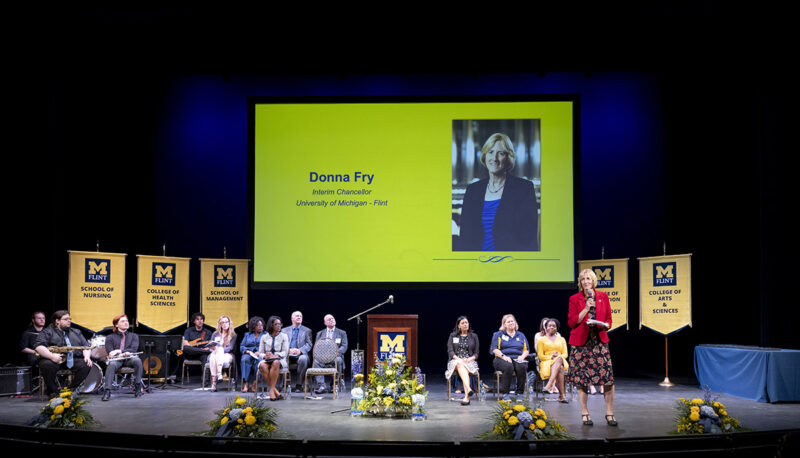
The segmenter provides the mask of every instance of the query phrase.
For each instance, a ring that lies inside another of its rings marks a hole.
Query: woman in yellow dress
[[[568,367],[567,358],[568,354],[566,340],[558,334],[559,322],[555,319],[549,319],[545,326],[546,335],[540,339],[537,344],[537,352],[540,362],[540,376],[543,380],[547,380],[547,385],[542,389],[549,393],[554,392],[554,386],[557,386],[559,395],[558,402],[567,403],[565,395],[565,389],[564,374]]]

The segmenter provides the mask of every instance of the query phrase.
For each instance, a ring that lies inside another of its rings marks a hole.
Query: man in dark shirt
[[[22,334],[20,340],[19,347],[24,359],[23,360],[24,365],[33,367],[37,367],[38,362],[35,353],[35,342],[38,335],[44,328],[46,318],[44,312],[40,311],[35,311],[31,317],[31,322],[29,326]]]
[[[102,397],[102,401],[106,401],[110,400],[111,393],[110,389],[114,381],[116,372],[122,367],[130,367],[134,369],[134,397],[138,397],[142,395],[141,384],[143,369],[142,361],[137,354],[139,346],[139,340],[138,335],[128,330],[130,326],[127,316],[123,314],[115,317],[112,321],[114,333],[106,337],[105,343],[105,347],[108,354],[109,362],[106,370],[105,381],[105,390]],[[121,359],[114,360],[117,358],[125,358]]]
[[[191,321],[194,324],[185,331],[182,344],[183,356],[185,359],[200,360],[204,367],[210,354],[210,349],[205,347],[210,340],[211,332],[203,327],[205,316],[199,312],[192,314]]]
[[[57,371],[68,368],[74,372],[71,382],[68,387],[73,390],[80,385],[89,373],[93,362],[90,357],[90,350],[77,350],[63,354],[51,352],[48,347],[89,346],[88,342],[79,331],[71,328],[71,318],[67,310],[59,310],[52,315],[52,324],[43,329],[39,334],[35,342],[35,350],[40,356],[39,365],[40,371],[45,383],[48,395],[53,397],[58,395]]]

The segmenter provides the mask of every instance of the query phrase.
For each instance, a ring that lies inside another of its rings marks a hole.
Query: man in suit
[[[308,367],[308,353],[312,348],[311,331],[309,328],[302,325],[303,315],[300,311],[294,311],[291,316],[292,326],[283,328],[281,332],[285,333],[289,340],[288,362],[297,364],[295,391],[302,392],[303,388],[302,383],[305,379],[305,374]]]
[[[326,328],[318,332],[316,338],[317,343],[321,339],[329,338],[335,341],[338,347],[337,365],[339,370],[340,376],[343,374],[344,366],[344,355],[348,347],[348,342],[346,332],[340,329],[336,328],[336,321],[333,315],[329,314],[324,317],[324,321]],[[316,393],[320,394],[326,391],[332,393],[333,387],[327,388],[324,381],[324,376],[317,376],[317,388]],[[325,367],[315,360],[312,367]]]

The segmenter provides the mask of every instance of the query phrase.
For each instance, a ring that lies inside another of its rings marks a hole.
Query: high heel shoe
[[[589,414],[582,414],[582,421],[583,425],[590,426],[594,425]]]
[[[609,414],[605,415],[605,417],[606,420],[608,425],[611,426],[618,426],[618,423],[615,418],[614,414]]]

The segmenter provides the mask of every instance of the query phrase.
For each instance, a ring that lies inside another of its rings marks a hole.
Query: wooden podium
[[[405,353],[407,366],[416,367],[418,363],[418,315],[385,314],[387,315],[367,315],[367,341],[366,368],[367,374],[374,364],[376,353],[379,360],[386,360],[389,353]]]

